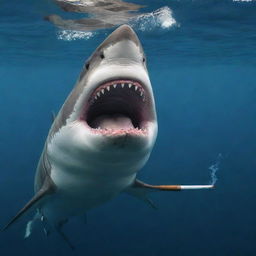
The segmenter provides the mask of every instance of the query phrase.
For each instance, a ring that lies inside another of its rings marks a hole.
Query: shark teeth
[[[120,129],[104,128],[98,127],[96,128],[91,128],[92,131],[99,134],[106,135],[114,135],[125,134],[129,134],[146,135],[147,133],[147,129],[145,128],[138,128],[140,127],[125,129]]]
[[[100,98],[111,93],[112,90],[117,89],[122,89],[127,90],[129,89],[135,91],[137,95],[141,97],[142,101],[145,102],[146,100],[145,91],[141,84],[135,81],[123,80],[117,80],[112,82],[108,82],[98,87],[94,92],[90,98],[90,103],[92,104]]]

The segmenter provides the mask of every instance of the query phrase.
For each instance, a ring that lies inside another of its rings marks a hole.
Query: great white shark
[[[154,206],[148,197],[149,192],[162,190],[167,191],[179,191],[185,189],[206,189],[213,188],[213,185],[152,185],[139,181],[136,177],[138,172],[146,164],[154,145],[157,136],[158,124],[153,93],[146,65],[146,58],[139,39],[131,27],[127,25],[122,25],[106,38],[104,42],[98,47],[85,64],[76,85],[67,98],[55,119],[51,127],[36,171],[34,189],[35,195],[3,229],[6,229],[23,215],[32,210],[37,210],[35,218],[45,222],[52,228],[56,229],[68,241],[60,229],[72,216],[83,215],[89,210],[117,196],[124,191]],[[27,233],[30,233],[32,222],[28,222]]]

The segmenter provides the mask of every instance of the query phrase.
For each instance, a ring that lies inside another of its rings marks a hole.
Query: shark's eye
[[[104,59],[105,57],[103,53],[100,54],[101,59]]]
[[[88,62],[86,65],[86,69],[88,70],[90,65]]]
[[[145,57],[143,57],[143,63],[145,63]]]

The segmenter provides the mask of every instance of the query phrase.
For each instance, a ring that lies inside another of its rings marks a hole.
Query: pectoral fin
[[[137,180],[135,180],[135,182],[133,186],[134,188],[141,189],[145,189],[149,192],[153,192],[155,190],[173,191],[180,191],[181,189],[181,185],[153,185],[147,184],[141,181]]]
[[[148,193],[149,192],[148,189],[142,187],[138,187],[136,186],[137,180],[136,180],[133,186],[132,186],[125,190],[125,192],[132,196],[133,196],[143,201],[151,207],[151,208],[156,209],[158,209],[157,208],[153,201],[149,198]]]
[[[149,197],[149,193],[153,191],[150,190],[151,186],[150,188],[151,185],[144,183],[136,179],[132,186],[125,190],[125,192],[132,196],[136,197],[138,199],[143,201],[149,206],[154,209],[158,209],[156,205],[154,203]]]
[[[33,207],[34,207],[46,196],[51,194],[55,192],[56,188],[56,186],[53,182],[49,176],[46,176],[45,180],[42,187],[41,188],[27,204],[19,211],[16,215],[2,230],[3,231],[5,230],[15,222],[29,210]]]

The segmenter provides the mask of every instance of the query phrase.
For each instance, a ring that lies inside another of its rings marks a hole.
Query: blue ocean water
[[[159,210],[153,210],[139,201],[126,195],[122,195],[108,203],[89,212],[87,222],[74,218],[64,229],[76,247],[73,253],[56,233],[46,237],[40,228],[36,229],[31,238],[23,240],[25,224],[29,216],[24,218],[8,230],[0,234],[0,256],[19,255],[82,255],[141,256],[176,255],[243,256],[256,255],[256,194],[255,183],[256,157],[256,78],[255,74],[256,56],[256,5],[255,1],[209,0],[159,1],[151,0],[137,0],[138,3],[147,5],[145,12],[151,13],[141,17],[132,24],[142,43],[148,59],[148,67],[155,95],[159,126],[159,132],[156,144],[150,159],[139,175],[141,180],[155,184],[210,184],[212,171],[217,169],[216,190],[210,191],[159,192],[151,195]],[[0,92],[1,106],[0,137],[1,171],[0,179],[1,225],[5,224],[33,195],[33,182],[35,170],[51,123],[51,111],[57,112],[75,83],[85,60],[95,48],[113,29],[84,33],[59,30],[42,18],[51,13],[65,14],[50,0],[40,1],[29,0],[25,1],[13,0],[1,2],[0,15],[0,71],[1,81]]]

